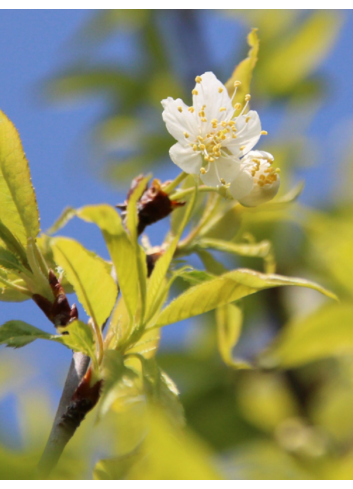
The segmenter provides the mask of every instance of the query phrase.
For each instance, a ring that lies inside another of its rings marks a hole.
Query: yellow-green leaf
[[[278,338],[265,354],[261,357],[260,361],[266,366],[279,366],[285,368],[291,368],[300,366],[313,361],[337,355],[348,354],[353,354],[353,308],[352,304],[332,304],[326,305],[308,316],[304,318],[295,319],[288,323],[283,330]]]
[[[232,96],[234,91],[234,81],[240,81],[241,85],[237,87],[237,92],[233,100],[233,104],[238,103],[242,104],[240,109],[234,113],[238,115],[241,111],[244,105],[244,96],[250,93],[250,86],[253,72],[258,58],[259,44],[259,40],[257,36],[257,29],[252,29],[247,38],[250,49],[247,58],[242,61],[235,69],[231,77],[225,85],[230,96]]]
[[[280,286],[293,285],[312,288],[332,298],[336,298],[336,296],[317,284],[303,279],[293,278],[270,274],[266,275],[252,270],[244,269],[239,269],[227,273],[214,279],[193,287],[189,289],[174,300],[163,310],[152,327],[160,327],[180,321],[212,310],[220,306],[222,306],[263,289]]]
[[[96,349],[95,340],[92,328],[88,325],[81,321],[75,320],[67,327],[65,327],[65,332],[69,333],[61,336],[53,336],[50,338],[63,344],[74,351],[84,353],[92,359],[95,364],[96,362]]]
[[[136,254],[136,250],[124,228],[120,218],[115,209],[109,205],[101,204],[103,205],[87,206],[82,208],[77,211],[77,216],[88,222],[95,223],[101,230],[115,268],[120,289],[131,318],[135,315],[139,299],[138,274]]]
[[[117,287],[114,281],[101,259],[87,250],[79,243],[71,239],[65,238],[58,238],[53,240],[52,249],[54,254],[55,262],[63,268],[69,281],[73,286],[79,300],[87,313],[95,322],[100,327],[109,316],[117,298]]]
[[[237,368],[250,368],[249,364],[243,361],[239,360],[233,358],[232,351],[239,339],[242,327],[243,315],[240,308],[233,304],[228,304],[216,309],[216,315],[218,349],[223,360],[229,366]]]
[[[39,217],[35,193],[31,180],[29,167],[22,146],[20,138],[16,129],[10,120],[0,110],[0,198],[1,220],[19,240],[22,244],[26,244],[27,237],[37,237],[39,230]]]

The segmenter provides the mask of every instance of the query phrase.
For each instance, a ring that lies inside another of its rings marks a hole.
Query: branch
[[[78,352],[73,354],[73,358],[68,372],[63,391],[56,414],[51,432],[38,466],[38,471],[41,478],[47,478],[50,473],[57,463],[66,445],[73,435],[83,418],[78,420],[73,421],[70,417],[72,409],[72,401],[73,397],[85,375],[89,366],[90,358],[83,354]]]

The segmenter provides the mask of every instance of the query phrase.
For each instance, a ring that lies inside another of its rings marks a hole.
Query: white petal
[[[183,144],[187,139],[191,140],[195,140],[198,134],[198,129],[195,115],[188,110],[188,106],[180,99],[175,100],[170,97],[161,101],[164,108],[162,115],[162,117],[166,125],[169,132],[175,139]],[[189,138],[185,138],[185,133],[189,134]]]
[[[279,175],[276,181],[270,184],[266,184],[262,187],[256,184],[254,186],[251,192],[243,198],[241,196],[238,200],[243,206],[252,207],[257,206],[266,202],[273,199],[277,193],[280,185],[280,180]]]
[[[197,117],[203,106],[206,106],[204,110],[208,125],[207,132],[212,126],[210,121],[215,118],[219,121],[230,120],[234,112],[231,101],[226,88],[217,78],[212,72],[207,72],[200,76],[202,80],[200,83],[196,83],[195,89],[198,93],[197,95],[193,95],[193,105],[195,109],[196,117]],[[222,107],[226,109],[221,111]]]
[[[243,168],[239,173],[235,180],[232,183],[229,188],[229,191],[235,200],[240,200],[251,192],[253,188],[253,178],[247,170]]]
[[[250,111],[244,116],[240,116],[235,119],[237,132],[236,133],[237,137],[227,142],[227,147],[234,155],[238,156],[242,156],[249,152],[257,143],[259,141],[261,134],[261,124],[260,119],[256,111]]]
[[[209,163],[207,164],[208,168],[207,172],[204,174],[200,174],[201,179],[205,185],[213,187],[217,187],[217,186],[221,185],[221,183],[219,177],[218,177],[215,163]]]
[[[232,182],[237,176],[241,168],[241,164],[240,160],[234,157],[226,158],[228,157],[219,157],[215,162],[210,164],[216,164],[218,173],[220,179],[224,179],[226,183]]]
[[[175,143],[170,149],[169,152],[171,160],[179,167],[184,171],[189,174],[199,174],[202,164],[203,159],[200,153],[193,151],[192,146],[185,146],[179,143]]]

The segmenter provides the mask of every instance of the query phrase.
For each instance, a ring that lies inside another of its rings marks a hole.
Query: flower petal
[[[202,164],[203,159],[200,153],[193,151],[192,147],[183,145],[179,143],[175,143],[170,149],[169,152],[171,160],[180,168],[184,171],[189,174],[199,174]]]
[[[226,88],[217,78],[212,72],[205,72],[201,77],[201,82],[196,84],[195,89],[198,93],[193,95],[193,105],[195,109],[196,117],[200,117],[199,113],[205,105],[204,111],[207,121],[207,132],[212,127],[211,120],[215,118],[219,121],[230,120],[234,112],[231,101]],[[226,110],[219,110],[223,108]]]
[[[235,118],[237,132],[236,135],[237,135],[236,139],[232,139],[227,143],[227,147],[234,155],[238,156],[242,156],[248,153],[256,144],[259,140],[261,135],[261,124],[260,119],[256,111],[249,111],[246,115]]]
[[[235,179],[231,184],[229,188],[229,191],[233,198],[237,200],[241,199],[245,197],[252,191],[254,183],[253,182],[253,178],[248,170],[243,167],[240,171],[238,175]]]
[[[215,162],[211,163],[208,163],[208,168],[206,173],[204,174],[200,174],[201,179],[204,184],[208,186],[215,187],[219,186],[221,184],[217,171]]]
[[[239,159],[234,157],[219,157],[213,164],[217,164],[217,169],[220,179],[224,179],[225,182],[228,183],[232,182],[237,176],[239,172],[241,167],[241,163]]]
[[[175,100],[170,97],[161,101],[164,110],[162,116],[163,119],[169,132],[175,139],[183,144],[188,138],[185,137],[185,133],[189,134],[190,140],[195,140],[198,134],[198,129],[195,115],[188,110],[188,106],[180,99]]]

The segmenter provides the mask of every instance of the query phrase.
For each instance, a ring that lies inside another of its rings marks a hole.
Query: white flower
[[[250,207],[259,205],[272,199],[277,194],[280,184],[279,169],[274,169],[272,165],[274,158],[271,154],[263,151],[250,151],[246,157],[242,159],[242,164],[239,174],[229,187],[229,191],[233,197],[239,201],[242,205]]]
[[[162,116],[169,132],[178,141],[170,150],[170,156],[173,162],[187,173],[200,174],[202,181],[207,185],[212,186],[225,185],[233,182],[241,170],[242,162],[240,158],[247,154],[255,145],[258,141],[262,132],[259,116],[254,110],[244,114],[250,99],[250,95],[245,96],[246,104],[242,112],[238,117],[234,117],[235,109],[225,87],[212,72],[208,72],[196,78],[196,85],[193,91],[193,106],[189,107],[180,99],[169,98],[162,101],[164,109]],[[236,82],[235,87],[241,83]]]

